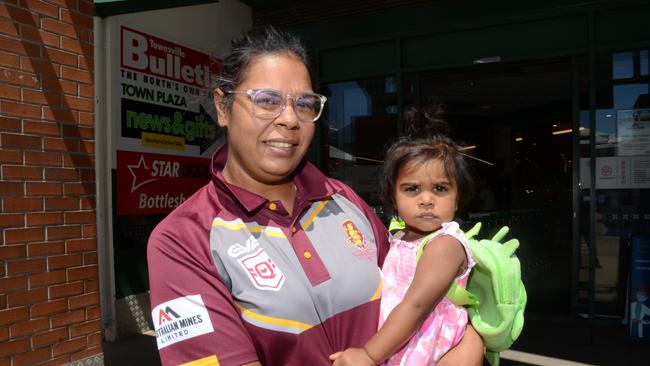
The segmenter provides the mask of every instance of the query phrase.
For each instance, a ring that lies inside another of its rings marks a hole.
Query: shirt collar
[[[238,202],[249,212],[253,212],[269,201],[267,199],[245,189],[226,182],[222,173],[224,167],[227,160],[228,152],[228,147],[225,143],[213,154],[211,164],[211,174],[213,183],[223,192],[232,197],[234,201]],[[335,192],[331,184],[327,184],[327,178],[317,167],[304,159],[295,170],[292,178],[297,190],[296,200],[316,201],[333,195]]]

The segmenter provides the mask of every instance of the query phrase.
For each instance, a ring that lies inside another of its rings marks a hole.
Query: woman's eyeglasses
[[[251,89],[244,91],[226,91],[227,94],[245,94],[249,96],[252,103],[252,110],[254,115],[259,118],[266,119],[273,119],[279,116],[285,109],[289,99],[293,100],[293,108],[299,120],[303,122],[314,122],[320,117],[327,98],[323,95],[312,93],[306,93],[295,96],[285,95],[276,90],[270,89]]]

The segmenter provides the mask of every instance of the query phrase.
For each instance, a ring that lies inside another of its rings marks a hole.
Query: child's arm
[[[368,359],[363,360],[363,356],[367,356],[375,363],[380,363],[394,353],[409,339],[446,293],[453,280],[462,272],[463,265],[466,261],[466,254],[461,244],[452,236],[444,235],[435,239],[428,244],[418,262],[413,281],[401,303],[394,308],[379,331],[370,339],[362,349],[349,349],[338,355],[335,365],[342,365],[368,363]],[[349,356],[356,357],[353,361]]]

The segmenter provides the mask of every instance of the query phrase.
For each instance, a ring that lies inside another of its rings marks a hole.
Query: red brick
[[[44,174],[45,180],[65,181],[66,180],[78,180],[80,179],[78,170],[69,168],[44,168]]]
[[[33,14],[26,10],[21,7],[17,7],[12,5],[9,5],[5,3],[3,7],[0,7],[0,16],[4,16],[4,17],[12,19],[17,22],[30,24],[34,24],[38,18],[38,16]]]
[[[93,179],[91,182],[79,183],[64,183],[64,195],[69,196],[84,196],[95,195],[95,183]],[[87,214],[78,213],[71,215],[71,220],[83,220],[81,221],[66,221],[67,223],[80,222],[86,223],[93,222],[94,218],[90,221],[82,217],[78,218],[74,216],[82,216]],[[94,178],[95,177],[89,177]]]
[[[86,320],[97,319],[99,319],[101,315],[99,306],[92,306],[94,307],[90,307],[86,308]]]
[[[40,137],[34,136],[30,136],[11,134],[4,133],[0,135],[0,142],[5,149],[5,147],[12,148],[17,148],[32,149],[41,148],[42,141]]]
[[[102,334],[99,332],[87,336],[87,339],[88,347],[91,347],[101,345],[103,340],[102,338]]]
[[[55,358],[45,362],[39,363],[38,366],[61,366],[68,365],[71,363],[71,359],[70,355],[66,354],[67,355],[62,355],[61,357]]]
[[[21,0],[21,6],[30,10],[31,11],[52,17],[57,18],[59,13],[59,9],[55,6],[44,2],[41,0]]]
[[[28,252],[30,256],[38,256],[58,254],[65,254],[65,246],[63,241],[47,241],[49,242],[36,243],[32,243],[28,244]]]
[[[0,228],[5,228],[23,226],[25,221],[24,219],[24,215],[20,214],[0,214]]]
[[[22,151],[8,150],[3,150],[0,150],[0,163],[14,163],[21,164],[23,161],[23,155]]]
[[[98,270],[97,266],[82,266],[84,267],[68,268],[67,271],[68,281],[74,281],[86,279],[92,279],[98,277]]]
[[[53,92],[40,90],[35,90],[23,88],[22,97],[24,102],[30,103],[41,104],[47,104],[51,106],[60,106],[62,100],[61,93],[57,92]]]
[[[91,189],[86,191],[92,192],[93,196],[95,193],[95,188],[94,184],[96,179],[95,173],[95,169],[88,168],[84,169],[85,168],[81,168],[79,169],[81,181],[84,182],[90,182]],[[90,160],[94,163],[94,157],[90,156]],[[84,183],[87,184],[89,183]]]
[[[16,53],[22,55],[24,55],[36,57],[40,56],[41,50],[40,45],[28,42],[23,42],[10,37],[5,35],[0,34],[0,42],[3,46],[3,50]]]
[[[0,101],[0,110],[3,114],[19,116],[23,117],[40,118],[41,116],[41,108],[37,106],[21,103],[17,103],[9,101]]]
[[[73,151],[79,151],[79,140],[70,138],[66,139],[56,138],[49,138],[45,137],[43,141],[43,146],[44,150],[49,151],[65,151],[69,152]]]
[[[3,204],[4,212],[8,213],[13,212],[42,211],[43,207],[43,200],[39,198],[3,198]],[[8,167],[3,167],[3,169],[10,168]],[[8,176],[5,174],[5,179]],[[16,177],[13,174],[12,177]],[[7,172],[5,171],[2,172],[5,173]]]
[[[85,292],[89,292],[98,291],[99,289],[98,279],[91,279],[93,280],[88,280],[84,281],[85,291]],[[95,254],[97,253],[95,252],[94,252]]]
[[[42,89],[45,90],[75,95],[77,94],[77,83],[72,81],[64,80],[57,78],[53,78],[48,75],[43,75],[41,81]],[[53,119],[52,114],[47,114],[44,110],[44,117],[49,117],[47,118]],[[66,119],[66,121],[70,121],[70,119]],[[60,118],[60,115],[56,116]]]
[[[37,213],[28,213],[24,216],[26,216],[27,226],[34,226],[55,225],[59,225],[63,224],[62,213],[48,212],[43,213],[39,212]]]
[[[61,48],[74,52],[79,55],[83,55],[83,57],[92,57],[93,53],[93,48],[91,43],[85,42],[83,38],[76,39],[65,37],[61,37]]]
[[[92,85],[80,84],[79,85],[79,90],[78,94],[82,97],[93,98],[94,96],[94,88]]]
[[[91,156],[87,154],[75,153],[65,154],[64,152],[63,157],[63,167],[83,167],[92,168],[94,169],[89,169],[94,173],[95,160],[94,156]]]
[[[19,56],[14,54],[7,53],[0,51],[0,66],[5,66],[9,67],[18,68],[19,66]]]
[[[29,312],[27,307],[18,307],[20,308],[15,308],[4,310],[0,310],[0,326],[4,326],[18,322],[22,321],[27,320],[29,316]],[[0,346],[2,345],[0,342]]]
[[[2,167],[2,173],[3,179],[8,180],[35,180],[42,179],[42,168],[35,167],[13,166],[6,166],[6,165]]]
[[[0,82],[5,83],[21,86],[33,87],[34,88],[39,86],[38,78],[32,73],[27,73],[15,70],[3,69],[0,72]],[[2,44],[2,38],[0,35],[0,44]]]
[[[10,326],[10,334],[11,338],[16,338],[27,335],[30,335],[36,332],[48,329],[49,327],[49,320],[46,318],[39,318],[41,319],[36,319],[14,324],[15,325]]]
[[[32,335],[32,343],[35,348],[39,348],[43,346],[48,345],[62,341],[68,339],[68,332],[67,328],[57,328],[59,329],[50,330]]]
[[[55,314],[59,314],[67,311],[67,299],[60,299],[56,300],[47,302],[43,302],[31,305],[31,317],[36,317],[47,316]],[[58,326],[52,326],[55,328]]]
[[[20,89],[21,88],[8,85],[0,85],[0,98],[5,99],[17,100],[17,101],[21,100],[21,94]]]
[[[50,60],[44,59],[22,56],[20,62],[22,71],[27,72],[34,73],[41,76],[49,75],[49,77],[60,77],[60,65],[52,63]],[[60,98],[56,96],[57,99],[47,101],[53,105],[60,105]],[[28,97],[33,97],[35,103],[44,103],[33,94]],[[25,103],[28,101],[23,95]],[[41,97],[47,97],[50,95],[44,95]]]
[[[44,272],[46,268],[46,264],[45,259],[31,259],[20,261],[7,262],[7,274],[11,275],[26,273]]]
[[[58,271],[45,272],[33,274],[29,276],[29,284],[31,288],[50,285],[55,284],[64,283],[66,280],[66,274],[65,270],[56,270]]]
[[[83,141],[82,139],[80,146],[79,151],[83,152],[94,153],[95,149],[95,145],[94,141]]]
[[[100,320],[94,320],[92,321],[86,322],[79,325],[74,326],[70,327],[70,335],[72,338],[97,332],[101,331],[101,324]]]
[[[0,342],[4,342],[9,339],[9,332],[7,327],[0,327]]]
[[[70,239],[66,241],[66,252],[68,253],[97,250],[97,243],[96,239],[93,238],[89,239]]]
[[[12,340],[12,341],[0,343],[0,357],[4,357],[20,353],[29,350],[30,345],[29,342],[29,338],[21,338],[23,339]]]
[[[58,269],[79,266],[82,264],[82,259],[81,254],[69,254],[71,255],[53,256],[47,258],[48,262],[48,267],[50,270],[54,269]]]
[[[63,127],[63,137],[72,137],[88,139],[94,139],[94,128],[83,127],[76,125],[65,124],[61,127]]]
[[[69,226],[51,226],[47,227],[47,240],[67,239],[72,238],[81,238],[81,227],[78,225],[71,225]]]
[[[12,358],[12,366],[30,366],[42,361],[48,360],[50,359],[51,351],[50,346],[45,348],[41,348],[33,351],[15,355]]]
[[[0,260],[3,260],[19,258],[24,258],[26,255],[26,247],[23,243],[22,245],[4,245],[0,246]],[[2,286],[0,286],[0,293],[1,291]]]
[[[80,296],[72,297],[68,299],[69,303],[69,307],[71,310],[74,309],[82,308],[94,305],[99,305],[99,296],[97,292],[93,292],[95,293],[84,294]],[[100,328],[96,329],[100,331]]]
[[[64,313],[51,316],[51,324],[53,328],[84,322],[85,318],[84,311],[82,310],[74,310],[76,311],[71,311]]]
[[[27,286],[26,276],[20,276],[18,277],[0,278],[0,291],[5,293],[14,290],[26,290]]]
[[[39,121],[23,120],[23,132],[28,133],[40,135],[53,136],[61,136],[59,124],[55,122]]]
[[[89,126],[94,126],[95,123],[94,118],[94,114],[91,113],[79,112],[79,123],[80,125]]]
[[[22,24],[20,27],[20,32],[23,39],[29,41],[36,43],[42,43],[45,45],[55,47],[60,47],[60,40],[61,36],[59,35],[41,30],[29,25]]]
[[[14,229],[5,229],[5,244],[40,241],[44,240],[44,233],[43,228],[18,228]]]
[[[83,282],[76,282],[74,283],[65,284],[59,285],[54,285],[49,287],[49,299],[67,298],[71,296],[79,295],[79,294],[83,293]]]
[[[59,12],[59,18],[60,20],[74,25],[78,27],[84,27],[89,29],[93,29],[93,23],[92,18],[73,10],[61,8]]]
[[[23,196],[23,183],[15,182],[4,182],[0,181],[0,196],[5,198],[11,196]],[[10,178],[5,177],[6,180]]]
[[[93,2],[92,1],[88,1],[80,0],[78,3],[78,7],[79,11],[87,15],[93,15],[94,13],[94,9],[92,4]]]
[[[56,19],[46,18],[41,18],[41,28],[47,31],[67,36],[73,38],[77,38],[77,33],[74,26],[60,21]]]
[[[77,361],[85,359],[102,353],[102,349],[99,345],[95,347],[90,347],[86,349],[76,353],[71,354],[71,361]]]
[[[22,305],[26,305],[43,302],[48,299],[47,288],[38,288],[32,290],[12,292],[7,295],[8,299],[8,306],[13,307]]]
[[[66,224],[92,223],[94,223],[96,218],[95,217],[95,211],[78,211],[76,212],[65,212],[64,214]]]
[[[83,264],[85,265],[96,264],[98,263],[97,258],[97,252],[85,252],[87,253],[83,253]]]
[[[69,123],[77,123],[78,119],[78,112],[70,109],[64,106],[60,107],[52,106],[42,106],[42,117],[44,120],[60,122]]]
[[[43,51],[44,55],[44,58],[50,59],[54,62],[59,63],[65,65],[73,66],[77,67],[77,55],[73,53],[69,52],[63,51],[57,48],[48,47],[46,46]]]
[[[61,66],[61,77],[68,80],[75,81],[87,84],[93,84],[93,74],[87,71],[69,67],[67,66]]]
[[[80,200],[80,209],[85,210],[91,209],[95,209],[96,207],[96,202],[94,198],[92,197],[81,197]]]
[[[38,165],[56,167],[60,167],[62,164],[62,157],[61,153],[55,152],[26,151],[24,157],[26,165]]]
[[[28,182],[25,184],[26,196],[61,196],[63,191],[61,183],[34,182]]]
[[[84,98],[80,98],[72,96],[66,96],[61,104],[67,108],[79,110],[88,112],[92,112],[94,109],[94,102],[92,99]]]
[[[10,36],[16,37],[20,37],[17,27],[19,26],[13,22],[9,19],[6,19],[0,18],[0,33],[4,33]]]
[[[84,224],[82,229],[84,238],[92,237],[96,237],[96,224]]]
[[[54,197],[50,198],[46,197],[45,200],[45,211],[59,210],[63,210],[78,209],[79,207],[79,200],[72,198],[64,198]]]
[[[21,120],[17,118],[13,118],[2,116],[0,116],[0,131],[18,132],[22,132],[21,125]]]

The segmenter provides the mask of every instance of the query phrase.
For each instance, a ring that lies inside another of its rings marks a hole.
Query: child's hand
[[[376,365],[363,348],[349,348],[344,351],[335,353],[329,356],[330,360],[333,361],[333,366],[364,366],[362,365],[374,366]]]

